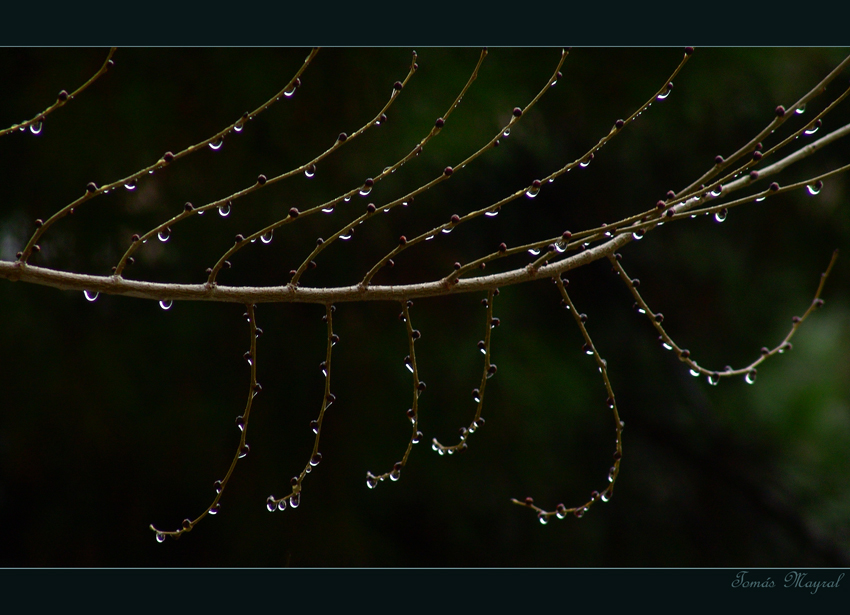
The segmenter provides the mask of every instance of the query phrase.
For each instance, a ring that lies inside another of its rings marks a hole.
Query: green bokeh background
[[[411,380],[402,363],[408,346],[396,303],[338,305],[332,388],[337,397],[323,424],[322,463],[306,478],[301,508],[269,515],[264,506],[268,494],[283,495],[308,458],[323,389],[324,327],[320,305],[259,305],[258,379],[262,384],[249,427],[250,454],[238,464],[219,513],[179,540],[156,544],[149,523],[168,529],[205,510],[239,440],[234,420],[244,407],[248,384],[248,330],[239,305],[178,302],[166,313],[153,301],[104,296],[90,304],[78,293],[0,280],[0,566],[850,566],[850,292],[850,193],[846,176],[837,176],[814,198],[800,191],[734,209],[722,225],[707,217],[664,227],[622,250],[624,265],[677,342],[705,367],[744,366],[784,338],[794,315],[804,312],[835,247],[844,249],[824,294],[826,304],[793,338],[794,350],[761,365],[755,386],[736,379],[712,388],[659,346],[653,328],[631,310],[632,298],[603,261],[570,273],[570,291],[609,370],[625,425],[624,457],[614,499],[584,516],[543,525],[509,498],[531,496],[542,506],[577,505],[605,486],[613,448],[613,423],[595,366],[581,351],[581,336],[547,280],[502,289],[494,308],[502,324],[492,336],[497,376],[488,382],[483,427],[464,454],[440,458],[428,448],[432,436],[450,443],[475,410],[469,392],[480,380],[484,314],[478,294],[416,301],[411,318],[423,335],[416,354],[427,390],[419,400],[425,442],[416,446],[400,481],[366,489],[365,473],[388,471],[408,441]],[[573,171],[529,198],[404,253],[375,283],[428,281],[495,249],[617,220],[647,207],[702,175],[717,154],[730,155],[770,121],[776,104],[791,105],[847,55],[835,49],[699,49],[675,82],[674,90],[598,153],[589,168]],[[112,71],[48,119],[41,134],[19,133],[0,138],[0,259],[13,260],[41,219],[80,196],[88,182],[109,183],[208,137],[279,92],[305,59],[306,49],[118,49]],[[407,49],[325,49],[318,54],[293,98],[280,100],[216,152],[206,148],[145,179],[133,193],[121,190],[92,200],[48,231],[32,264],[106,276],[137,232],[141,234],[179,212],[187,200],[198,206],[299,166],[373,119],[411,63]],[[457,214],[481,208],[574,160],[660,88],[683,55],[680,49],[576,49],[567,58],[558,82],[497,147],[413,202],[363,226],[352,240],[325,251],[303,285],[354,284],[402,235],[415,236]],[[353,188],[409,152],[450,105],[476,64],[479,49],[418,49],[420,69],[396,99],[386,121],[321,162],[313,179],[297,176],[237,201],[227,219],[210,212],[177,225],[168,243],[152,242],[138,253],[127,278],[197,283],[238,233],[249,234],[297,206],[302,211]],[[432,179],[485,144],[518,106],[524,108],[555,70],[558,49],[491,49],[472,88],[424,153],[331,216],[312,216],[237,254],[220,284],[283,284],[314,243],[363,211],[367,202],[385,203]],[[28,119],[94,74],[107,54],[104,49],[7,49],[0,51],[0,127]],[[787,170],[777,181],[788,184],[850,161],[850,144],[840,141]],[[844,74],[790,126],[797,128],[848,84]],[[850,121],[846,102],[826,117],[817,137]]]

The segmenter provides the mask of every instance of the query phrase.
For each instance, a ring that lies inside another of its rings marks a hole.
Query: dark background
[[[499,372],[488,384],[483,427],[463,455],[439,458],[428,446],[432,436],[449,443],[475,410],[469,392],[480,380],[484,313],[478,295],[418,300],[412,311],[420,372],[428,387],[419,402],[425,441],[416,447],[400,481],[366,489],[365,471],[385,472],[401,457],[409,437],[410,378],[402,363],[408,346],[396,303],[338,305],[332,388],[337,398],[323,425],[322,464],[306,478],[301,508],[269,515],[264,506],[268,494],[283,495],[308,458],[323,389],[324,327],[320,305],[259,305],[259,382],[249,432],[250,454],[238,464],[218,514],[179,540],[156,544],[149,523],[170,530],[207,507],[239,441],[233,419],[243,411],[248,384],[248,330],[239,305],[178,302],[166,313],[153,301],[104,296],[90,304],[80,294],[0,280],[0,566],[850,566],[850,394],[850,304],[848,182],[838,175],[815,198],[800,191],[734,209],[722,225],[707,217],[668,226],[623,249],[624,264],[677,342],[707,368],[742,367],[779,342],[808,305],[834,248],[844,249],[823,296],[827,303],[795,335],[793,350],[762,365],[753,387],[738,378],[712,388],[664,350],[604,261],[570,273],[570,291],[609,370],[625,425],[623,464],[614,498],[584,515],[540,526],[532,513],[508,502],[529,495],[546,508],[577,505],[605,486],[613,448],[613,423],[595,366],[581,351],[582,338],[547,280],[505,288],[496,301],[493,358]],[[581,170],[575,169],[531,199],[512,202],[494,219],[480,219],[404,254],[375,283],[428,281],[494,249],[610,222],[650,207],[670,189],[680,190],[710,167],[716,154],[729,155],[770,121],[776,104],[791,105],[842,60],[845,52],[831,49],[697,49],[665,102],[656,103]],[[0,138],[0,259],[13,260],[41,219],[82,195],[87,183],[107,184],[210,136],[277,93],[301,65],[307,49],[118,49],[113,70],[48,119],[41,134],[19,133]],[[186,200],[201,205],[303,164],[375,117],[410,64],[410,49],[325,49],[308,69],[295,96],[279,101],[216,152],[206,148],[141,181],[135,193],[121,190],[92,200],[48,231],[32,264],[107,276],[134,234],[145,232],[181,211]],[[403,235],[414,236],[459,214],[486,206],[577,158],[661,87],[682,56],[681,49],[574,49],[562,68],[563,76],[501,144],[403,209],[395,209],[324,252],[303,285],[352,284]],[[126,278],[197,283],[239,233],[251,233],[296,207],[307,209],[359,185],[410,151],[451,104],[477,62],[478,49],[418,49],[420,69],[388,112],[388,120],[319,163],[315,178],[295,177],[237,201],[227,219],[210,212],[177,225],[168,244],[153,241],[138,252]],[[331,234],[373,202],[383,204],[434,178],[485,144],[547,81],[558,61],[558,49],[493,49],[462,103],[422,155],[331,216],[312,216],[237,254],[220,284],[282,284],[318,238]],[[0,127],[27,120],[93,75],[106,57],[105,49],[7,49],[0,51]],[[777,181],[788,184],[848,162],[849,145],[841,140],[786,171]],[[848,84],[844,74],[789,127],[797,128]],[[847,102],[826,117],[817,137],[850,121]]]

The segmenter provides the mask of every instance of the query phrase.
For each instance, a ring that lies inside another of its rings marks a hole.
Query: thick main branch
[[[16,262],[0,261],[0,277],[15,281],[22,281],[67,290],[85,291],[155,300],[185,300],[242,303],[322,303],[364,301],[398,301],[403,299],[439,296],[468,292],[483,291],[530,281],[539,278],[550,278],[570,269],[582,266],[611,254],[633,239],[630,235],[621,235],[605,243],[552,264],[541,267],[535,271],[527,267],[496,274],[460,280],[454,284],[447,284],[441,280],[415,284],[384,286],[377,285],[362,287],[357,285],[327,288],[281,286],[259,287],[209,286],[205,284],[167,284],[129,280],[116,276],[96,276],[59,271]]]

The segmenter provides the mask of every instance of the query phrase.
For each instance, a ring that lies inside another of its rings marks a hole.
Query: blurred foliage
[[[483,427],[462,456],[438,457],[426,444],[433,436],[448,443],[475,412],[469,392],[480,379],[484,311],[475,295],[417,301],[412,311],[420,370],[429,387],[419,401],[425,442],[417,446],[399,482],[366,489],[365,471],[385,472],[401,457],[409,434],[410,379],[402,364],[408,346],[395,304],[339,304],[332,388],[338,399],[325,418],[321,465],[306,479],[301,508],[269,515],[263,502],[270,493],[283,495],[306,461],[314,439],[307,425],[320,408],[325,333],[320,305],[259,305],[259,380],[264,385],[249,426],[250,455],[238,464],[219,513],[176,542],[157,544],[147,524],[174,529],[208,505],[238,441],[233,419],[242,411],[248,384],[248,330],[238,305],[177,303],[166,313],[155,302],[105,296],[90,304],[78,293],[0,281],[0,566],[850,566],[850,394],[850,297],[848,180],[830,178],[817,198],[800,191],[732,210],[722,226],[707,218],[666,227],[623,249],[624,264],[676,340],[704,366],[744,365],[785,336],[793,315],[804,312],[834,248],[845,249],[824,294],[826,304],[794,336],[794,350],[764,364],[753,387],[737,379],[711,388],[658,346],[654,330],[631,310],[632,299],[603,261],[570,273],[570,290],[609,369],[625,424],[624,460],[614,499],[584,516],[543,525],[508,498],[532,495],[541,506],[576,505],[604,486],[615,435],[596,368],[580,350],[582,339],[547,280],[503,289],[496,301],[493,358],[500,371],[488,384]],[[540,193],[404,254],[376,283],[428,280],[493,249],[620,219],[702,175],[717,154],[729,155],[769,122],[776,104],[791,105],[840,61],[846,52],[830,49],[699,49],[675,82],[675,89],[596,155],[588,169],[573,171]],[[87,182],[110,183],[215,133],[283,88],[308,52],[282,49],[118,49],[112,71],[45,121],[41,135],[15,134],[0,139],[0,258],[11,261],[33,231],[32,220],[46,217],[82,194]],[[187,200],[200,205],[302,164],[372,119],[410,66],[410,49],[325,49],[308,69],[295,96],[273,106],[217,151],[201,151],[142,181],[136,191],[102,195],[50,229],[33,264],[105,275],[127,247],[131,234],[144,232],[179,212]],[[557,83],[499,146],[416,201],[360,228],[354,239],[326,251],[304,285],[352,284],[403,235],[416,235],[457,214],[483,207],[580,156],[657,90],[682,57],[679,49],[573,49]],[[227,219],[210,212],[177,225],[168,244],[146,245],[125,277],[196,284],[238,233],[252,232],[296,206],[303,210],[359,185],[408,152],[446,110],[478,61],[478,49],[419,49],[419,70],[398,97],[384,122],[319,164],[315,178],[295,177],[237,202]],[[283,284],[313,244],[373,201],[380,205],[428,181],[475,151],[544,85],[558,61],[558,49],[491,49],[476,83],[423,154],[331,217],[314,216],[237,255],[221,284]],[[95,73],[107,53],[101,49],[7,49],[0,52],[0,126],[30,118]],[[848,143],[839,141],[780,176],[783,184],[847,163]],[[821,134],[850,121],[847,103],[826,117]],[[843,74],[826,95],[841,92]]]

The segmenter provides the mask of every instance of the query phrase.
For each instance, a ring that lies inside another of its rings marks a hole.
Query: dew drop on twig
[[[667,89],[663,93],[656,96],[656,100],[661,101],[666,99],[670,94],[672,90],[673,86],[672,82],[671,82],[667,84]]]
[[[99,294],[97,291],[93,292],[86,290],[84,290],[84,295],[87,301],[92,302],[93,302],[98,298]]]
[[[159,303],[160,307],[164,310],[169,310],[173,304],[172,300],[168,299],[170,300],[161,300]]]

